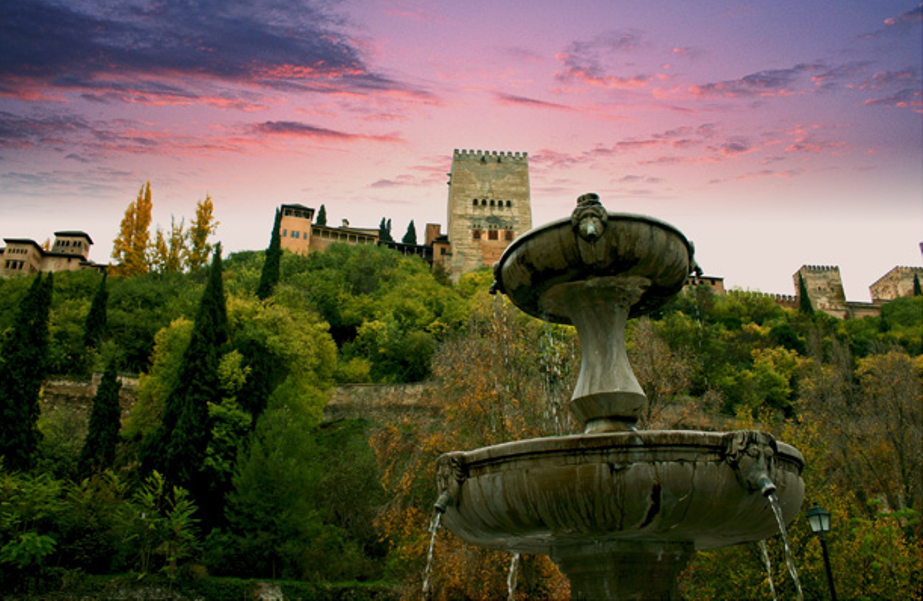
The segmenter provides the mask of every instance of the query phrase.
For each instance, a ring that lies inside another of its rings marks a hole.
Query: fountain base
[[[611,541],[558,547],[551,556],[571,582],[571,598],[577,600],[591,600],[604,599],[627,600],[656,599],[660,600],[679,599],[678,577],[695,553],[694,545],[690,543],[654,543],[635,541]]]

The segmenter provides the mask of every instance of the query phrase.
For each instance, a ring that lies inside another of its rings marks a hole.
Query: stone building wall
[[[451,257],[448,262],[450,275],[456,280],[461,274],[495,263],[512,240],[532,227],[530,189],[527,152],[472,151],[455,149],[449,183],[447,235],[451,248]]]
[[[429,393],[433,385],[429,383],[416,383],[412,384],[348,384],[332,389],[328,403],[324,411],[324,421],[342,419],[363,418],[378,422],[387,422],[404,415],[411,415],[416,419],[434,419],[440,409],[432,400]]]
[[[891,270],[870,286],[870,291],[873,302],[882,303],[899,298],[913,295],[913,285],[914,275],[923,285],[923,268],[917,267],[897,266]]]

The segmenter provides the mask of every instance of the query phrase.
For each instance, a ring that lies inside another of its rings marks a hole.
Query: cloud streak
[[[129,0],[122,2],[60,4],[46,0],[5,0],[0,8],[0,95],[26,100],[52,96],[58,91],[83,93],[87,99],[105,102],[129,102],[179,104],[201,102],[217,107],[253,110],[262,107],[254,90],[270,93],[294,90],[324,92],[334,91],[328,84],[359,94],[401,89],[401,85],[369,70],[357,46],[340,29],[341,23],[317,2],[287,0],[203,0],[192,3]],[[243,86],[247,89],[214,90],[219,85]]]

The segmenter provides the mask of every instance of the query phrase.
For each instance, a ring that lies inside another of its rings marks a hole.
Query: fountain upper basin
[[[548,321],[571,324],[571,317],[542,302],[543,295],[557,285],[614,275],[643,278],[651,282],[640,298],[630,309],[630,317],[640,316],[662,305],[680,291],[693,265],[693,246],[679,230],[666,223],[647,216],[609,212],[599,206],[596,213],[557,220],[527,232],[510,244],[494,268],[497,289],[505,293],[516,306],[527,313]],[[587,227],[594,229],[587,235]]]
[[[786,524],[794,519],[804,497],[804,485],[800,475],[805,460],[794,447],[774,441],[767,435],[747,431],[724,433],[692,431],[637,431],[544,438],[506,443],[465,452],[448,453],[440,457],[437,468],[440,493],[447,492],[451,500],[442,519],[445,526],[471,544],[519,552],[549,554],[565,546],[624,541],[682,543],[705,549],[765,539],[779,531],[771,506],[754,484],[759,470],[771,477]],[[759,445],[748,442],[750,435],[765,437]]]

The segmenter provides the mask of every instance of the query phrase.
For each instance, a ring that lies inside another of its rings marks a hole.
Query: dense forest
[[[214,253],[210,265],[105,277],[91,270],[0,281],[0,595],[92,591],[108,579],[156,583],[209,598],[240,598],[249,578],[284,581],[293,598],[333,598],[346,586],[353,598],[419,597],[430,537],[435,460],[441,453],[527,437],[574,433],[577,427],[565,408],[579,368],[579,343],[572,328],[540,322],[514,309],[504,297],[487,294],[493,276],[486,270],[470,273],[453,285],[419,259],[378,247],[337,245],[300,257],[270,246],[266,252]],[[827,539],[840,598],[905,599],[923,596],[921,409],[923,405],[923,297],[900,298],[883,306],[880,317],[839,321],[805,307],[782,309],[768,296],[738,290],[719,296],[701,288],[685,292],[657,313],[631,322],[628,335],[630,360],[651,403],[643,427],[722,430],[757,427],[797,447],[807,459],[805,510],[816,502],[832,512],[835,527]],[[510,556],[468,546],[443,530],[436,541],[431,593],[440,600],[505,598]],[[699,553],[682,577],[681,590],[686,599],[772,598],[760,548],[752,545]],[[408,413],[385,423],[361,419],[324,422],[323,410],[332,388],[340,384],[426,382],[438,419]],[[827,598],[827,586],[819,543],[801,516],[791,525],[791,543],[806,599]],[[568,598],[567,583],[546,557],[523,557],[516,598]],[[42,403],[42,382],[51,376],[88,380],[92,372],[103,374],[90,412]],[[778,539],[769,541],[773,578],[781,599],[795,596]],[[119,374],[139,374],[137,400],[130,411],[119,411]]]

